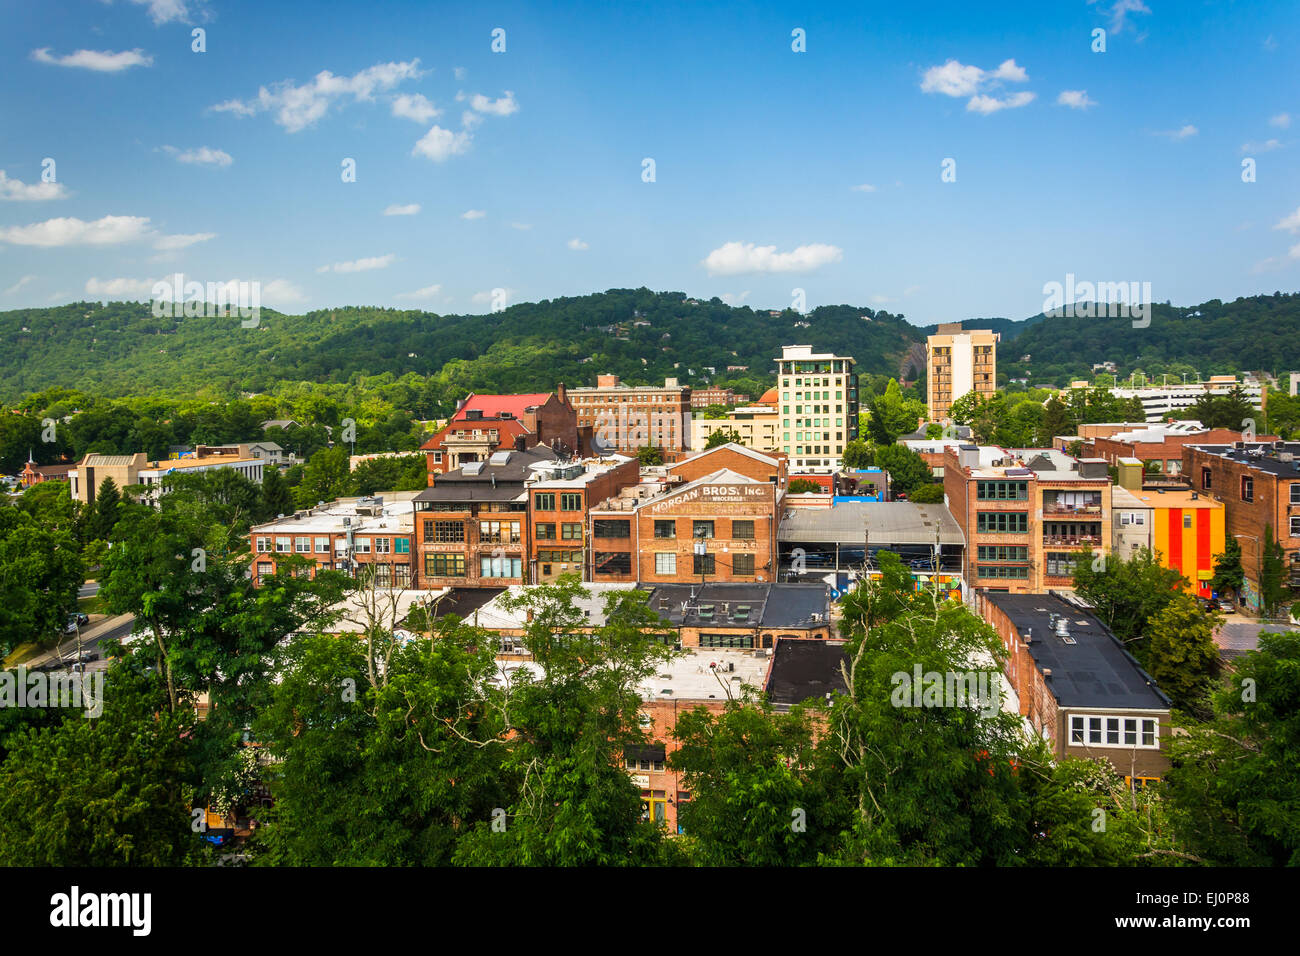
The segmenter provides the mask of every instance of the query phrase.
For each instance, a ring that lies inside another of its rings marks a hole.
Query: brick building
[[[1011,594],[982,590],[976,596],[977,611],[998,634],[1008,654],[1003,669],[1018,699],[1020,712],[1032,730],[1050,741],[1057,759],[1071,756],[1107,759],[1134,789],[1156,781],[1168,771],[1167,742],[1171,734],[1170,701],[1116,637],[1093,613],[1054,594]]]
[[[1104,458],[1110,465],[1116,465],[1120,458],[1136,458],[1144,463],[1153,462],[1159,466],[1159,472],[1166,476],[1180,476],[1182,469],[1182,450],[1186,444],[1211,445],[1231,444],[1242,439],[1242,432],[1219,428],[1193,431],[1161,425],[1150,425],[1137,430],[1121,431],[1110,436],[1093,438],[1085,447],[1085,453],[1090,457]],[[1271,441],[1273,436],[1259,436],[1259,441]]]
[[[743,393],[737,394],[732,389],[711,387],[692,391],[690,397],[690,408],[701,409],[714,405],[731,406],[748,402],[749,396]]]
[[[277,572],[284,557],[292,556],[309,560],[309,576],[314,578],[318,570],[337,570],[357,577],[366,568],[373,568],[378,586],[411,588],[415,580],[414,523],[412,500],[417,492],[392,492],[380,496],[341,499],[326,505],[300,511],[251,528],[249,535],[251,547],[250,572],[256,584]]]
[[[591,428],[601,451],[616,451],[633,454],[640,448],[647,446],[662,449],[666,460],[675,460],[691,448],[691,427],[692,389],[679,384],[676,378],[666,379],[663,386],[631,386],[621,383],[617,375],[598,375],[596,387],[581,387],[570,390],[569,395],[576,412],[578,428]]]
[[[41,465],[36,464],[29,451],[29,458],[20,474],[19,485],[25,489],[49,480],[69,481],[69,472],[77,466],[73,463]]]
[[[486,395],[472,393],[461,402],[450,420],[420,447],[427,455],[430,485],[436,475],[446,473],[464,464],[484,461],[497,450],[521,451],[544,445],[563,457],[578,454],[581,450],[577,416],[561,382],[555,393],[535,393],[512,395]]]
[[[1246,579],[1241,598],[1243,603],[1257,610],[1260,606],[1259,578],[1266,529],[1271,528],[1272,536],[1283,551],[1284,581],[1292,591],[1292,601],[1300,589],[1300,442],[1236,442],[1230,445],[1184,445],[1183,450],[1183,475],[1194,490],[1223,503],[1225,510],[1225,538],[1237,539],[1242,551],[1241,560]]]
[[[580,572],[584,580],[591,580],[591,560],[589,514],[593,506],[640,482],[640,469],[637,459],[619,455],[586,461],[558,463],[553,469],[534,469],[535,479],[528,486],[530,522],[529,582],[543,582],[553,580],[566,573]]]
[[[947,421],[951,404],[972,391],[987,399],[996,391],[996,348],[1001,334],[986,330],[963,330],[961,323],[939,324],[936,333],[927,337],[927,382],[928,420],[935,422]]]
[[[1111,485],[1105,461],[1090,459],[1077,460],[1054,449],[1004,449],[966,445],[945,449],[944,488],[947,505],[966,538],[965,576],[968,586],[1021,593],[1041,593],[1050,588],[1071,588],[1075,561],[1081,551],[1109,552],[1111,540]]]

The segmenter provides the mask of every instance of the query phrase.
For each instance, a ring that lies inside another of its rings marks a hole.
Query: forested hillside
[[[687,384],[731,382],[750,392],[772,383],[773,360],[782,345],[798,342],[856,357],[861,372],[897,375],[910,346],[919,340],[919,331],[899,317],[854,306],[824,306],[807,315],[729,307],[720,300],[693,303],[680,293],[655,293],[643,288],[516,305],[488,315],[447,315],[366,307],[347,307],[292,316],[263,309],[258,328],[242,328],[240,318],[154,318],[147,303],[91,303],[0,313],[0,401],[60,384],[108,396],[191,389],[198,383],[228,391],[267,391],[278,381],[346,382],[355,375],[414,373],[432,377],[431,389],[450,402],[472,389],[508,392],[550,389],[560,380],[572,385],[593,384],[596,373],[615,373],[632,383],[654,383],[674,375]]]
[[[187,396],[200,387],[230,397],[242,392],[266,392],[285,382],[349,383],[364,375],[422,376],[420,407],[432,416],[471,390],[511,392],[593,384],[597,373],[615,373],[631,384],[655,384],[670,376],[695,387],[720,383],[754,395],[773,383],[774,360],[783,345],[800,343],[856,357],[860,374],[923,377],[924,336],[936,327],[918,328],[897,315],[849,305],[819,307],[807,315],[728,306],[719,299],[695,302],[681,293],[655,293],[643,288],[514,305],[497,314],[447,315],[370,307],[346,307],[291,316],[264,309],[257,328],[243,328],[239,317],[154,318],[148,303],[89,303],[0,313],[0,403],[57,385],[109,397],[162,392]],[[1032,384],[1062,384],[1092,375],[1092,365],[1113,361],[1121,378],[1138,369],[1150,376],[1260,370],[1283,373],[1300,367],[1300,294],[1280,293],[1182,308],[1155,304],[1148,327],[1134,329],[1129,318],[965,319],[966,328],[991,328],[1004,336],[999,355],[999,379],[1028,377]]]

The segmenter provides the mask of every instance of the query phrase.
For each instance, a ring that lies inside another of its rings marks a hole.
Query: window
[[[401,537],[399,538],[394,538],[394,552],[397,554],[410,554],[410,543],[408,538]]]
[[[537,493],[535,496],[535,509],[539,511],[555,511],[555,493]]]
[[[1045,572],[1048,576],[1065,577],[1072,577],[1074,573],[1076,564],[1076,555],[1068,552],[1048,552],[1046,555]]]
[[[395,580],[395,586],[402,588],[409,588],[411,584],[411,569],[409,565],[403,564],[393,565]]]
[[[355,541],[355,551],[359,554],[367,554],[371,552],[371,538],[357,538]]]
[[[594,564],[596,573],[609,574],[632,574],[631,556],[629,552],[598,552],[594,552]]]
[[[977,570],[977,576],[983,578],[1024,579],[1028,577],[1028,567],[988,565],[978,565]]]
[[[273,576],[274,571],[272,562],[259,562],[257,566],[258,576],[259,583],[269,577]]]
[[[329,553],[329,537],[315,537],[315,551],[318,553]]]
[[[1290,530],[1290,536],[1295,537],[1300,537],[1300,516],[1292,516],[1289,518]]]
[[[275,551],[281,553],[286,553],[290,551],[291,540],[288,536],[282,537],[277,536],[275,539]]]
[[[1250,502],[1253,501],[1253,478],[1248,476],[1241,476],[1240,496],[1242,501]]]
[[[1084,715],[1070,715],[1070,743],[1090,746],[1155,748],[1159,746],[1158,721],[1154,718],[1127,718]]]
[[[1026,481],[977,481],[977,500],[1026,500],[1028,496]]]
[[[490,556],[483,556],[480,560],[480,573],[481,577],[502,578],[521,578],[521,559],[517,557]]]
[[[654,520],[654,538],[671,539],[676,537],[676,520]]]
[[[561,527],[562,538],[568,540],[582,540],[582,523],[563,523]]]
[[[1028,561],[1028,548],[1024,546],[1006,546],[998,545],[994,546],[981,545],[977,546],[977,559],[983,561]]]
[[[1183,527],[1186,529],[1190,529],[1192,526],[1192,516],[1189,514],[1184,514],[1183,517]]]
[[[753,575],[755,572],[755,556],[752,554],[736,554],[733,559],[733,572],[737,575]]]
[[[675,575],[677,572],[677,555],[674,553],[655,553],[655,571],[656,575]]]
[[[539,523],[536,527],[536,538],[546,540],[552,540],[556,539],[556,523]]]
[[[425,575],[433,577],[464,577],[466,573],[465,555],[460,554],[425,553]]]
[[[256,540],[256,552],[270,552],[270,539],[267,537],[258,537]]]
[[[710,520],[695,520],[693,523],[692,534],[694,538],[703,538],[712,539],[714,536],[714,521]]]
[[[1300,482],[1296,482],[1289,485],[1289,503],[1293,505],[1300,505]]]
[[[560,496],[560,505],[562,511],[582,511],[582,497],[581,493],[562,493]]]
[[[752,648],[754,639],[751,634],[707,634],[701,633],[699,639],[699,646],[711,648]]]
[[[595,519],[593,523],[593,536],[600,538],[630,538],[630,521],[626,519]]]
[[[377,554],[387,554],[391,553],[391,539],[387,538],[374,538],[374,552]]]
[[[754,520],[733,520],[732,525],[732,538],[738,540],[753,540],[755,536],[754,533]]]
[[[1028,512],[979,512],[977,516],[977,533],[1010,533],[1023,534],[1028,532]]]
[[[715,573],[715,556],[711,554],[707,554],[701,555],[697,554],[693,556],[693,574],[711,574]]]
[[[465,538],[464,523],[459,521],[436,521],[424,519],[424,539],[442,543],[463,542]]]
[[[1161,778],[1155,777],[1144,777],[1126,776],[1125,781],[1126,787],[1131,791],[1140,791],[1159,784]]]
[[[491,520],[479,522],[479,533],[480,541],[487,543],[507,543],[516,544],[520,542],[520,523],[516,521],[504,521]]]
[[[538,550],[538,560],[553,563],[581,565],[583,558],[583,552],[579,550]]]

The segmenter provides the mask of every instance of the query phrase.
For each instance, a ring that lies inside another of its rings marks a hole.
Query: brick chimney
[[[559,382],[557,388],[557,395],[558,401],[562,404],[567,404],[567,391],[563,382]]]

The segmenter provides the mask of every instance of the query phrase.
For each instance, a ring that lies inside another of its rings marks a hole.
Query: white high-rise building
[[[826,353],[814,353],[810,345],[783,346],[782,354],[777,360],[780,422],[779,447],[789,457],[789,472],[832,473],[838,470],[845,444],[858,437],[858,390],[853,358]]]

